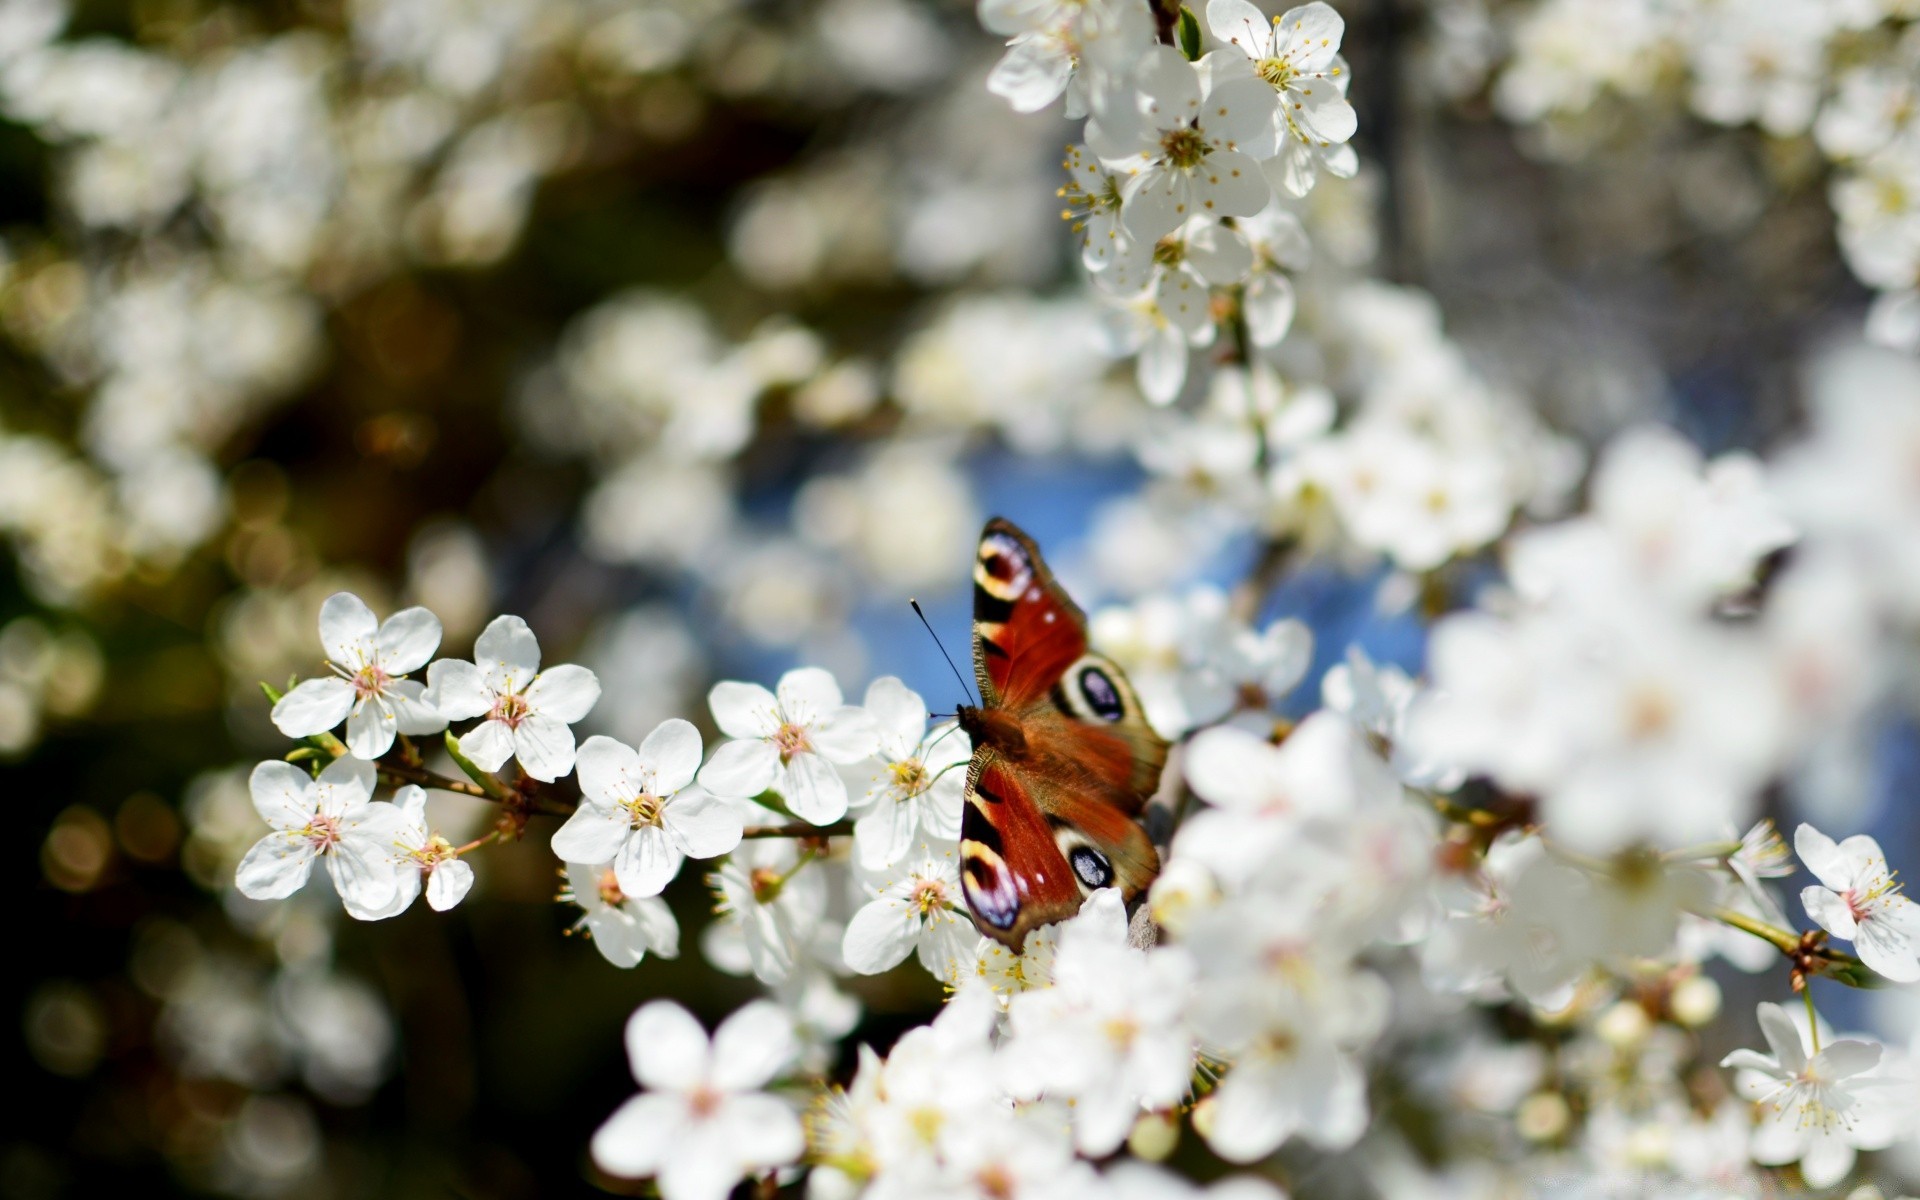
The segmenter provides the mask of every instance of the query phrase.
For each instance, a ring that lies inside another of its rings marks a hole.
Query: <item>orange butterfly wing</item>
[[[1159,872],[1158,854],[1135,819],[1158,783],[1166,752],[1116,663],[1088,650],[1084,615],[1052,578],[1032,541],[1010,522],[995,518],[984,530],[975,569],[975,666],[985,707],[960,713],[975,743],[962,822],[962,892],[981,931],[1017,949],[1033,928],[1073,916],[1089,891],[1115,886],[1131,904]]]

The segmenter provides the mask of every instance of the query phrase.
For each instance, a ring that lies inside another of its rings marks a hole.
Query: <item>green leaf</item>
[[[1183,5],[1180,10],[1177,25],[1177,34],[1180,49],[1189,61],[1197,61],[1201,56],[1202,43],[1199,23],[1191,9]]]
[[[285,692],[278,691],[264,681],[260,681],[259,686],[262,692],[271,704],[277,705]],[[292,688],[297,680],[297,676],[289,682],[288,691]]]

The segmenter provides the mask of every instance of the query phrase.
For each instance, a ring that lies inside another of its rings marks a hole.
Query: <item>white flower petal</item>
[[[731,1096],[726,1103],[724,1120],[727,1127],[723,1135],[728,1143],[734,1146],[743,1164],[756,1169],[764,1169],[797,1161],[806,1146],[802,1125],[793,1110],[776,1096],[754,1093]]]
[[[276,900],[291,896],[306,883],[314,854],[313,846],[306,838],[290,832],[274,832],[260,839],[244,856],[236,869],[236,886],[242,894],[257,900]]]
[[[842,955],[848,967],[855,972],[870,975],[887,971],[903,962],[914,951],[921,924],[909,906],[889,897],[872,901],[856,911],[848,923],[842,943]]]
[[[714,858],[729,853],[740,844],[743,824],[738,808],[732,803],[714,796],[696,785],[691,785],[676,793],[666,806],[662,815],[663,824],[679,849],[689,856],[702,859]]]
[[[415,606],[397,612],[380,626],[376,639],[381,667],[391,675],[405,675],[425,666],[439,646],[442,636],[442,627],[438,618],[426,608]]]
[[[790,724],[811,725],[818,719],[842,706],[843,700],[841,689],[830,672],[818,667],[806,667],[787,671],[778,682],[776,693],[781,712]]]
[[[684,1100],[671,1094],[646,1093],[630,1097],[595,1133],[589,1146],[595,1165],[615,1176],[634,1178],[655,1174],[681,1144],[684,1136],[683,1128],[688,1116]]]
[[[524,717],[512,731],[515,753],[521,766],[531,778],[547,782],[557,780],[573,770],[575,762],[575,744],[572,730],[564,723],[548,716],[543,712],[536,711]]]
[[[249,778],[249,792],[256,810],[272,829],[283,831],[301,829],[314,811],[314,798],[309,790],[313,781],[299,766],[279,760],[269,760],[257,764]]]
[[[830,762],[816,754],[804,753],[796,755],[780,769],[775,785],[790,812],[815,825],[829,824],[845,816],[848,800],[844,781]],[[703,781],[711,790],[718,791],[703,774]]]
[[[446,911],[457,905],[469,893],[474,881],[474,873],[470,864],[458,859],[450,859],[436,864],[427,879],[426,896],[430,907],[436,911]]]
[[[483,771],[494,772],[499,770],[514,753],[513,730],[502,720],[488,720],[470,730],[458,739],[461,752]]]
[[[696,727],[681,718],[669,718],[650,732],[638,749],[638,761],[642,769],[652,773],[654,793],[658,795],[671,795],[690,785],[700,769],[703,750],[702,740]]]
[[[539,672],[541,657],[537,638],[523,619],[514,615],[500,615],[489,623],[475,641],[475,665],[483,674],[489,690],[497,693],[516,694],[525,691]]]
[[[385,697],[386,703],[394,715],[396,728],[399,733],[415,736],[436,733],[446,729],[448,719],[426,700],[424,685],[412,680],[399,680],[388,685]]]
[[[878,741],[878,752],[889,760],[897,761],[910,757],[926,734],[927,708],[923,698],[894,676],[883,676],[870,683],[864,698],[864,707],[872,719]]]
[[[355,696],[351,684],[339,678],[317,678],[304,681],[288,692],[273,706],[270,717],[277,729],[288,737],[303,738],[332,730],[345,720],[353,705]]]
[[[481,671],[475,664],[457,659],[442,659],[431,663],[427,675],[426,701],[451,721],[483,716],[491,710],[495,702],[495,694],[487,686]]]
[[[729,737],[747,739],[771,737],[780,726],[779,705],[773,693],[758,685],[734,681],[720,681],[709,691],[709,705],[717,727]]]
[[[354,756],[369,761],[377,759],[391,750],[398,729],[391,711],[377,696],[358,704],[349,717],[345,742]]]
[[[837,706],[812,719],[808,731],[810,741],[819,754],[832,762],[848,764],[873,756],[878,746],[878,733],[872,716],[864,709],[854,706]]]
[[[781,773],[780,754],[770,742],[756,739],[726,741],[719,746],[697,776],[701,785],[714,794],[725,798],[750,798],[766,790]]]
[[[750,1002],[727,1018],[716,1031],[713,1041],[710,1079],[713,1086],[725,1091],[745,1091],[762,1087],[787,1066],[797,1051],[791,1019],[777,1004],[763,1000]]]
[[[640,795],[643,770],[638,756],[633,749],[610,737],[595,734],[578,747],[575,766],[582,794],[596,804],[615,809]]]
[[[551,837],[550,845],[554,853],[564,861],[589,865],[597,865],[612,862],[627,840],[631,825],[624,810],[610,809],[600,805],[588,803],[581,805]]]
[[[656,897],[678,873],[684,859],[664,830],[657,826],[647,825],[631,831],[623,841],[614,860],[614,868],[621,891],[631,897]]]
[[[709,1083],[709,1044],[706,1032],[688,1011],[673,1001],[658,1000],[646,1004],[634,1012],[625,1026],[625,1043],[635,1079],[646,1088],[664,1091],[687,1091]]]
[[[1794,840],[1796,852],[1808,869],[1827,887],[1837,890],[1844,890],[1851,885],[1851,873],[1843,856],[1834,842],[1809,824],[1803,823],[1796,828]]]
[[[527,690],[526,699],[534,711],[567,724],[578,723],[589,713],[600,697],[602,689],[596,675],[588,668],[573,664],[560,664],[542,673]]]
[[[373,656],[378,625],[376,616],[362,600],[350,593],[340,592],[327,597],[322,604],[319,615],[319,632],[321,643],[330,660],[355,671]]]

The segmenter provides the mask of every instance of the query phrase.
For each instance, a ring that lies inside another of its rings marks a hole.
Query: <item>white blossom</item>
[[[1351,74],[1338,52],[1345,24],[1335,9],[1317,0],[1269,20],[1247,0],[1209,0],[1206,10],[1207,23],[1215,37],[1234,46],[1244,58],[1226,50],[1219,51],[1234,68],[1218,65],[1216,71],[1230,74],[1249,71],[1272,89],[1270,121],[1275,125],[1277,157],[1268,169],[1277,186],[1293,196],[1304,196],[1312,187],[1320,165],[1339,177],[1351,177],[1358,161],[1347,142],[1357,130],[1357,115],[1346,97]]]
[[[700,773],[700,782],[717,796],[748,799],[771,787],[794,814],[817,825],[840,820],[848,808],[847,789],[834,765],[858,762],[875,752],[878,736],[871,715],[861,708],[844,704],[839,686],[828,672],[818,668],[801,668],[783,674],[775,693],[754,684],[727,681],[715,685],[708,698],[717,725],[732,739],[719,745]]]
[[[271,710],[275,726],[289,737],[304,738],[328,731],[347,721],[346,745],[355,756],[370,761],[388,752],[398,732],[413,735],[439,732],[447,722],[424,697],[424,685],[405,677],[425,665],[439,644],[442,630],[438,619],[424,608],[414,607],[395,613],[382,624],[359,598],[343,591],[328,597],[320,607],[319,634],[335,678],[305,680],[282,697]]]
[[[925,701],[895,677],[885,676],[870,684],[863,702],[876,727],[879,770],[864,796],[853,804],[855,843],[863,866],[877,871],[891,865],[911,850],[918,841],[943,842],[958,838],[971,745],[966,733],[951,721],[929,730]]]
[[[1896,982],[1920,982],[1920,907],[1905,897],[1877,841],[1866,835],[1851,836],[1838,844],[1804,822],[1795,831],[1795,850],[1821,884],[1804,887],[1800,897],[1809,917],[1829,933],[1852,942],[1862,961],[1877,972]]]
[[[560,898],[572,901],[584,910],[574,928],[584,930],[602,956],[616,967],[632,968],[650,952],[665,958],[678,957],[680,929],[667,904],[657,896],[629,896],[622,891],[613,867],[569,862],[566,866],[567,887]]]
[[[504,614],[489,623],[475,643],[475,662],[444,658],[429,666],[426,700],[450,721],[483,716],[481,724],[459,737],[460,751],[484,771],[496,771],[513,756],[530,777],[550,783],[574,770],[575,740],[570,726],[584,719],[600,696],[600,684],[591,670],[570,663],[540,670],[540,650],[534,634],[521,618]]]
[[[1720,1065],[1737,1071],[1735,1083],[1740,1094],[1761,1107],[1761,1121],[1753,1133],[1751,1154],[1756,1162],[1771,1166],[1796,1162],[1811,1187],[1826,1188],[1840,1181],[1853,1166],[1858,1144],[1882,1141],[1874,1135],[1882,1124],[1870,1110],[1888,1103],[1880,1084],[1867,1076],[1880,1062],[1884,1048],[1868,1041],[1826,1038],[1817,1053],[1810,1053],[1809,1038],[1789,1013],[1777,1004],[1760,1003],[1757,1016],[1771,1054],[1741,1048],[1728,1054]]]
[[[685,857],[713,858],[730,852],[739,843],[743,825],[737,810],[693,783],[701,760],[701,736],[689,722],[673,717],[653,730],[636,750],[600,734],[582,744],[577,757],[582,803],[550,840],[554,851],[563,860],[588,864],[611,863],[622,892],[635,897],[657,896],[677,874]]]
[[[366,921],[392,915],[401,877],[392,852],[407,818],[394,804],[372,801],[376,770],[370,762],[349,755],[334,759],[316,779],[294,764],[278,761],[260,762],[248,780],[254,808],[272,829],[249,850],[238,866],[235,883],[243,894],[258,900],[284,899],[305,885],[316,857],[322,861],[349,915]]]
[[[595,1132],[590,1149],[597,1165],[616,1176],[656,1178],[664,1200],[723,1200],[740,1179],[794,1161],[805,1147],[799,1118],[785,1102],[761,1090],[786,1068],[797,1051],[790,1021],[776,1005],[760,1000],[741,1008],[718,1027],[711,1040],[691,1015],[672,1001],[654,1001],[636,1010],[626,1026],[626,1044],[633,1075],[645,1090],[625,1103]]]
[[[848,920],[841,951],[847,966],[859,974],[876,974],[890,969],[915,954],[923,967],[940,980],[952,981],[969,957],[978,935],[966,914],[960,890],[956,845],[949,843],[939,846],[925,845],[863,883],[868,899]]]

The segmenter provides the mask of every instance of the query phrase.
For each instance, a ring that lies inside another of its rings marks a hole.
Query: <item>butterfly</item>
[[[961,829],[961,891],[979,931],[1017,950],[1034,928],[1073,916],[1092,890],[1116,886],[1130,905],[1159,873],[1159,855],[1137,818],[1158,786],[1168,744],[1149,726],[1138,698],[1115,662],[1089,649],[1085,616],[1055,580],[1030,537],[1006,519],[994,518],[983,529],[974,568],[974,665],[982,705],[959,707],[955,716],[973,743]]]

